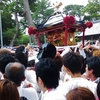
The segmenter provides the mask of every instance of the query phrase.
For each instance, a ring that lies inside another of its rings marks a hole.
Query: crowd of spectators
[[[14,51],[10,50],[6,48],[1,48],[0,51],[0,100],[100,100],[100,48],[98,47],[98,43],[94,46],[95,45],[91,45],[89,42],[83,47],[82,43],[80,43],[76,46],[72,47],[69,46],[61,50],[64,50],[59,52],[59,51],[54,45],[50,43],[46,43],[44,44],[39,48],[34,48],[22,46],[17,47]]]

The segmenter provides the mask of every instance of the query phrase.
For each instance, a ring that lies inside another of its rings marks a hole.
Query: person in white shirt
[[[87,79],[88,79],[96,83],[98,83],[100,80],[100,58],[95,56],[87,58],[86,65],[86,75]]]
[[[22,86],[28,87],[26,86],[31,85],[34,89],[35,87],[35,89],[39,95],[41,91],[37,83],[36,78],[36,72],[34,70],[30,69],[26,69],[25,71],[25,75],[26,79],[23,83]]]
[[[60,92],[61,90],[61,94],[62,92],[65,97],[67,93],[71,90],[77,87],[83,87],[87,88],[91,91],[92,91],[93,94],[97,97],[96,89],[97,85],[96,83],[89,81],[86,79],[81,77],[81,73],[82,63],[83,65],[82,61],[82,57],[81,56],[76,54],[72,52],[68,52],[70,53],[65,54],[62,59],[63,65],[65,66],[63,66],[66,72],[70,75],[71,75],[71,79],[68,81],[64,83],[60,86],[58,88]]]
[[[25,87],[30,87],[30,86],[34,88],[37,92],[38,93],[40,93],[40,90],[37,84],[36,80],[36,76],[35,71],[31,70],[27,70],[28,66],[28,59],[27,55],[22,52],[20,52],[16,53],[16,56],[15,56],[18,61],[25,66],[25,75],[26,79],[22,82],[21,86],[24,88]]]
[[[17,86],[19,93],[20,97],[24,97],[28,99],[29,100],[38,100],[38,96],[36,90],[33,88],[22,88],[21,86],[21,82],[25,80],[25,69],[24,65],[20,64],[22,63],[15,62],[13,63],[6,64],[8,65],[6,66],[5,71],[4,78],[8,79],[14,82]]]
[[[52,60],[54,59],[48,58],[43,58],[41,59],[40,59],[38,63],[37,62],[35,67],[36,71],[36,74],[37,82],[42,91],[42,94],[40,100],[66,100],[63,96],[57,89],[57,88],[59,84],[59,73],[56,63]]]

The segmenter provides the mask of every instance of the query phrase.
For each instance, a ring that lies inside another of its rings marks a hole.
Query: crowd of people
[[[100,48],[95,47],[89,43],[86,44],[84,48],[80,42],[80,44],[74,47],[66,47],[63,51],[59,51],[53,44],[49,43],[45,43],[39,48],[34,48],[22,46],[17,47],[14,51],[10,50],[6,48],[1,48],[0,51],[0,100],[100,100]]]

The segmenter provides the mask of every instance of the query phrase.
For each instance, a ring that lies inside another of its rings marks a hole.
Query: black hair
[[[88,51],[87,52],[85,48],[84,50],[86,55],[86,59],[87,58],[92,56],[92,53]]]
[[[7,64],[11,62],[15,62],[16,61],[14,57],[12,55],[6,54],[4,54],[0,56],[0,70],[4,75],[5,71],[5,68]]]
[[[50,88],[56,88],[58,86],[59,82],[59,71],[58,71],[56,63],[50,58],[45,58],[43,59],[42,59],[37,63],[35,67],[36,68],[35,71],[36,69],[36,74],[37,80],[38,82],[38,77],[40,77],[41,78],[43,82],[45,87]]]
[[[27,67],[28,63],[28,59],[27,55],[21,52],[15,54],[15,58],[22,64],[26,67],[25,68]]]
[[[83,65],[82,58],[81,56],[77,54],[72,52],[69,52],[65,54],[62,59],[63,65],[70,70],[73,74],[77,73],[81,73],[82,63]]]
[[[62,65],[63,65],[62,62],[62,58],[60,56],[56,56],[54,59],[54,60],[57,65],[58,70],[61,71]]]
[[[93,73],[95,76],[96,77],[100,77],[100,58],[96,56],[91,57],[87,58],[86,63],[88,66],[88,70],[89,70],[93,69]]]
[[[19,46],[21,47],[16,48],[15,53],[16,54],[21,52],[22,53],[26,54],[28,57],[28,52],[24,46]]]
[[[54,59],[54,58],[56,54],[56,48],[53,44],[49,43],[47,43],[43,44],[39,49],[39,52],[37,56],[38,59],[46,58],[49,57],[53,59]]]
[[[28,61],[28,67],[34,67],[35,63],[35,60],[32,60]]]
[[[17,48],[15,52],[15,53],[24,52],[25,48],[24,46],[21,46]]]

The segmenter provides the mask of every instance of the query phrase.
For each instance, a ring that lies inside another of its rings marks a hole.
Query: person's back
[[[39,100],[65,100],[65,99],[61,93],[60,95],[60,93],[57,89],[57,88],[59,84],[59,71],[58,71],[56,63],[50,58],[43,58],[45,59],[40,59],[40,60],[36,65],[36,74],[37,82],[43,93],[41,99]]]
[[[77,78],[72,78],[68,81],[59,86],[58,88],[61,92],[64,96],[65,95],[71,90],[77,87],[84,87],[92,91],[93,94],[97,97],[96,89],[97,85],[96,83],[89,81],[88,80],[84,78],[79,77]]]
[[[36,78],[36,72],[34,70],[30,69],[26,69],[25,71],[25,75],[26,79],[25,80],[22,84],[22,86],[27,86],[29,84],[33,85],[32,86],[32,88],[33,86],[39,95],[41,91],[37,83]]]
[[[36,76],[35,71],[31,70],[28,70],[27,67],[29,67],[28,64],[28,59],[27,55],[21,52],[16,53],[16,56],[15,56],[18,60],[19,62],[25,66],[25,75],[26,79],[22,82],[21,86],[24,88],[30,85],[33,87],[34,87],[35,91],[36,90],[39,94],[40,90],[37,84],[36,80]]]
[[[36,90],[33,88],[23,88],[20,86],[21,87],[17,87],[20,97],[24,97],[28,100],[38,100],[38,96]]]
[[[86,79],[81,77],[81,70],[82,64],[82,60],[81,56],[74,53],[68,53],[64,55],[62,59],[64,67],[64,68],[69,75],[71,75],[72,78],[71,79],[60,86],[58,87],[60,91],[63,91],[61,92],[65,95],[71,90],[77,87],[83,87],[87,88],[92,91],[95,96],[97,96],[96,89],[97,84],[93,82],[89,81]]]
[[[25,72],[25,68],[24,65],[21,64],[17,62],[13,63],[10,63],[6,66],[5,71],[5,76],[4,74],[5,78],[6,78],[14,82],[17,86],[20,96],[20,97],[24,97],[23,96],[27,98],[29,100],[38,100],[38,97],[36,92],[34,88],[23,88],[20,86],[22,81],[26,80],[25,79],[25,74],[24,76]]]

